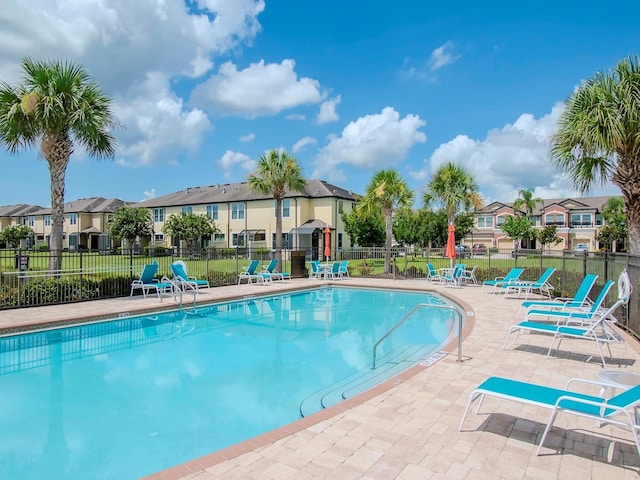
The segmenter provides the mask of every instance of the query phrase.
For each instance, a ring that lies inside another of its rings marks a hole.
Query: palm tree
[[[69,62],[41,62],[25,58],[22,62],[24,77],[22,83],[15,86],[0,81],[0,144],[14,154],[39,143],[41,154],[48,163],[50,174],[52,216],[50,242],[51,254],[49,264],[49,270],[59,270],[61,266],[63,238],[64,198],[66,169],[75,143],[91,156],[101,159],[114,157],[115,141],[110,129],[115,125],[111,110],[111,101],[91,79],[82,67]]]
[[[434,174],[431,180],[427,186],[427,191],[423,198],[425,206],[429,206],[434,202],[438,202],[442,204],[446,212],[449,223],[454,223],[455,216],[461,209],[467,212],[480,209],[484,204],[481,194],[479,192],[474,176],[463,167],[450,162],[439,167]]]
[[[306,185],[306,180],[303,175],[302,170],[296,159],[284,151],[272,149],[257,160],[257,170],[251,173],[247,178],[249,188],[255,192],[263,194],[272,195],[276,202],[276,231],[275,254],[280,266],[282,262],[282,201],[288,191],[302,191]]]
[[[573,92],[565,102],[566,110],[560,115],[558,132],[552,137],[550,153],[554,162],[571,177],[575,187],[582,192],[588,191],[594,184],[611,182],[620,188],[625,203],[628,220],[630,253],[640,255],[640,172],[637,168],[640,164],[640,61],[638,56],[631,56],[618,62],[615,68],[606,73],[599,72]]]
[[[393,218],[394,212],[403,207],[411,207],[413,200],[413,193],[409,188],[406,182],[395,169],[389,169],[376,171],[366,188],[364,196],[357,206],[364,211],[370,213],[382,211],[385,219],[385,231],[386,235],[385,244],[385,256],[384,273],[390,273],[391,250],[393,233]]]
[[[513,209],[517,211],[524,207],[527,217],[531,216],[537,204],[545,203],[543,199],[538,197],[533,197],[534,188],[528,188],[526,189],[520,189],[519,192],[520,197],[515,200],[513,204]]]

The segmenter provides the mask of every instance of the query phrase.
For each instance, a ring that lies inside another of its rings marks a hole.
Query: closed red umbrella
[[[331,255],[330,234],[330,230],[329,226],[325,226],[324,235],[324,252],[325,260],[329,260],[329,259]]]
[[[448,235],[446,248],[445,255],[446,257],[451,259],[451,264],[452,266],[456,257],[455,238],[455,228],[453,223],[450,223],[448,227]]]

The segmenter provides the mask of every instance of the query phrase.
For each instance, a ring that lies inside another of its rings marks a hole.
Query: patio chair
[[[564,310],[572,308],[579,308],[591,305],[592,303],[588,296],[599,275],[589,274],[584,277],[574,297],[559,297],[549,300],[538,300],[524,301],[521,306],[515,318],[519,318],[522,310],[527,311],[534,308],[536,309],[547,308],[555,310]]]
[[[521,331],[525,331],[552,334],[553,336],[547,355],[547,359],[553,350],[557,339],[559,341],[555,351],[558,351],[563,338],[577,338],[595,341],[598,352],[604,368],[606,368],[606,364],[602,350],[602,345],[606,345],[609,353],[609,357],[612,358],[610,343],[623,343],[623,339],[606,322],[615,322],[614,312],[619,306],[628,304],[629,297],[619,298],[612,306],[605,310],[601,308],[605,298],[614,283],[610,279],[603,288],[599,296],[589,310],[577,309],[566,311],[542,310],[538,311],[534,310],[529,312],[529,316],[536,315],[545,316],[556,320],[557,324],[525,321],[511,327],[503,344],[504,349],[510,335],[514,333],[514,344]],[[588,361],[594,356],[592,355],[586,360]]]
[[[432,263],[426,263],[427,271],[427,280],[436,281],[440,281],[441,277],[441,275],[435,268]]]
[[[311,268],[309,276],[310,279],[319,279],[322,277],[323,271],[322,267],[321,262],[316,260],[311,260],[310,263]]]
[[[497,293],[498,289],[508,284],[517,282],[524,270],[524,268],[520,268],[514,267],[503,277],[496,277],[492,280],[485,280],[482,285],[482,292],[484,292],[484,286],[492,286],[492,293]]]
[[[466,264],[457,264],[451,269],[446,269],[445,273],[441,274],[440,282],[447,284],[444,286],[460,287],[463,273],[466,269]]]
[[[340,262],[339,272],[342,279],[347,278],[349,280],[350,276],[348,268],[349,261],[348,260],[344,260]]]
[[[271,282],[271,275],[267,273],[258,272],[258,268],[260,265],[260,261],[256,259],[253,259],[248,266],[244,267],[244,271],[238,275],[238,285],[240,285],[242,281],[246,279],[248,284],[252,284],[254,280],[259,283],[264,285],[266,281]]]
[[[188,276],[182,262],[175,262],[170,265],[173,276],[174,282],[184,290],[185,290],[185,283],[195,288],[195,291],[198,292],[200,288],[210,288],[209,282],[206,280],[198,279],[192,276]]]
[[[277,259],[272,259],[267,266],[263,266],[263,270],[262,274],[269,274],[272,280],[277,280],[284,281],[285,278],[290,279],[291,278],[290,273],[284,272],[279,272],[275,270],[279,262]]]
[[[589,395],[568,389],[572,384],[580,382],[586,384],[606,387],[606,384],[583,379],[573,378],[568,381],[564,389],[558,389],[546,386],[499,377],[489,377],[471,393],[470,397],[459,426],[460,432],[473,402],[479,398],[477,414],[486,395],[522,403],[552,410],[536,452],[538,456],[546,437],[554,423],[558,413],[567,413],[596,420],[596,426],[608,423],[631,431],[639,454],[640,454],[639,424],[634,410],[640,405],[640,385],[631,388],[617,395],[607,399],[600,396]]]
[[[171,293],[175,298],[174,284],[164,277],[160,281],[155,278],[159,268],[158,263],[155,261],[150,264],[145,265],[138,280],[134,280],[131,284],[131,288],[130,297],[132,297],[135,290],[142,289],[143,299],[151,290],[155,290],[158,297],[162,302],[162,293]]]
[[[519,297],[524,291],[525,295],[525,299],[536,290],[542,295],[546,295],[551,300],[551,294],[554,288],[548,281],[556,270],[555,268],[549,267],[543,273],[538,280],[532,282],[520,281],[507,283],[502,285],[505,290],[505,297],[512,291],[517,292]]]
[[[329,278],[333,280],[338,280],[343,279],[342,275],[340,271],[340,262],[333,262],[333,263],[330,269],[326,269],[324,272],[325,274],[325,278]]]
[[[478,265],[474,265],[474,266],[471,270],[465,269],[462,273],[460,278],[461,282],[467,283],[471,283],[475,285],[477,285],[478,284],[475,272],[478,268]]]

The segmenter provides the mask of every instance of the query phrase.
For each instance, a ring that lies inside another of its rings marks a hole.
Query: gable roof
[[[64,204],[64,213],[113,213],[120,207],[129,203],[122,200],[113,198],[108,199],[103,197],[89,197],[91,198],[79,199]],[[32,213],[34,215],[50,215],[53,210],[49,207],[38,210]]]
[[[36,205],[20,204],[15,204],[17,205],[0,206],[0,217],[20,217],[33,214],[35,212],[41,209],[42,207]]]
[[[247,181],[238,183],[219,184],[207,186],[191,187],[183,190],[137,203],[134,206],[149,208],[175,206],[187,206],[203,204],[217,204],[231,202],[238,202],[271,199],[272,195],[256,193],[250,190]],[[306,186],[301,192],[293,191],[287,191],[284,198],[313,198],[334,197],[354,201],[358,198],[353,192],[326,182],[314,179],[308,179]]]

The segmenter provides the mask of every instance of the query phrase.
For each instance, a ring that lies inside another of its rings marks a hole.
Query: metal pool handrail
[[[462,313],[456,307],[449,305],[443,305],[426,303],[422,303],[417,305],[399,321],[374,344],[372,354],[372,369],[376,369],[377,346],[383,341],[420,308],[428,307],[435,308],[452,310],[457,314],[458,320],[458,361],[462,361],[461,357],[462,339],[462,326],[463,320]]]

